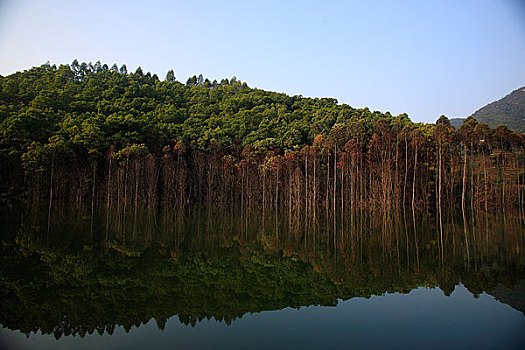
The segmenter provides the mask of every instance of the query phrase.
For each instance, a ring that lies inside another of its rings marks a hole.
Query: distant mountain
[[[516,132],[525,133],[525,86],[514,91],[500,100],[491,103],[476,111],[472,116],[480,122],[485,123],[494,128],[501,124],[505,125],[510,129]],[[457,129],[458,129],[466,118],[452,118],[449,123]]]
[[[525,281],[520,282],[522,283],[510,288],[506,287],[502,284],[498,284],[493,291],[488,293],[495,297],[497,300],[508,305],[517,310],[525,314]]]
[[[499,100],[489,104],[476,111],[472,116],[473,117],[480,122],[486,123],[493,128],[501,124],[505,125],[510,129],[516,132],[525,133],[525,87],[521,87]]]
[[[449,120],[451,125],[452,126],[457,129],[459,128],[465,119],[466,118],[453,118]]]

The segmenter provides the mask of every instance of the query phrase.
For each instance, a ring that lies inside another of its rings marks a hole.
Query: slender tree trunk
[[[474,216],[474,198],[475,193],[474,174],[474,170],[473,165],[476,158],[474,156],[473,144],[471,142],[471,149],[470,147],[471,153],[470,164],[471,184],[471,198],[470,196],[472,219]]]
[[[124,210],[125,212],[127,201],[127,179],[129,160],[129,155],[128,153],[126,160],[126,170],[124,176],[124,200],[123,207],[124,205]]]
[[[415,187],[416,181],[416,173],[417,167],[418,149],[418,144],[416,143],[415,147],[415,151],[414,170],[413,177],[412,196],[412,210],[414,213],[415,209],[415,193],[416,185]]]
[[[465,144],[464,147],[464,155],[463,176],[463,181],[462,202],[462,212],[463,220],[464,232],[465,244],[467,255],[467,259],[470,260],[469,252],[468,235],[466,219],[465,208],[465,197],[466,181],[467,159],[467,148]]]
[[[263,166],[262,172],[263,170],[263,208],[265,207],[266,199],[266,170]]]
[[[275,200],[276,206],[276,211],[277,209],[279,197],[279,167],[277,168],[276,181],[276,196]]]
[[[329,187],[330,175],[330,156],[328,151],[327,158],[327,170],[326,189],[326,207],[327,213],[328,215],[329,205],[329,195],[330,191]]]
[[[111,174],[112,159],[112,155],[110,153],[108,169],[107,191],[106,212],[106,240],[108,235],[109,229],[109,215],[110,201],[111,189],[112,191],[111,185],[112,181]]]
[[[308,154],[306,154],[305,171],[305,211],[308,212]]]
[[[212,199],[211,196],[212,196],[213,180],[213,175],[212,164],[213,160],[210,160],[208,156],[209,165],[208,168],[208,175],[207,177],[208,181],[207,200],[208,204],[210,204]]]
[[[419,248],[418,243],[417,230],[415,214],[414,206],[412,206],[413,222],[414,236],[414,240],[416,251],[416,261],[418,272],[419,270]]]
[[[241,189],[240,193],[241,199],[241,208],[245,207],[244,206],[244,167],[242,168],[241,185]]]
[[[465,210],[465,199],[466,183],[466,179],[467,159],[467,148],[465,144],[464,147],[464,160],[463,171],[462,190],[462,207],[463,213]]]
[[[403,208],[405,208],[406,202],[406,189],[407,185],[408,169],[408,145],[407,138],[405,135],[405,172],[404,177],[403,196]]]
[[[54,154],[52,154],[51,159],[51,166],[50,185],[49,200],[48,211],[47,230],[47,234],[49,235],[51,219],[52,204],[53,200],[54,192],[53,186],[54,176]]]
[[[398,188],[399,180],[399,165],[398,167],[399,159],[399,145],[396,144],[396,155],[394,165],[394,173],[390,180],[390,190],[392,193],[394,197],[394,201],[396,208],[399,204],[399,186]],[[395,180],[395,185],[394,183]]]
[[[518,194],[518,209],[520,216],[522,216],[523,208],[523,204],[522,206],[523,200],[523,191],[521,188],[521,184],[520,175],[518,172],[517,176]],[[517,159],[517,168],[520,169],[521,164],[520,159]]]
[[[448,192],[449,194],[449,202],[451,205],[455,205],[456,199],[454,195],[454,190],[455,178],[456,172],[454,159],[451,151],[449,162],[450,160],[450,175]]]
[[[503,155],[502,174],[502,206],[504,212],[505,210],[505,162],[506,158],[504,150],[503,153],[502,151]]]
[[[340,192],[341,196],[341,213],[345,212],[344,211],[344,169],[346,168],[342,167],[341,170],[340,174],[341,178],[340,180],[341,186]]]
[[[136,161],[135,159],[135,190],[134,207],[135,217],[137,213],[138,202],[138,198],[139,192],[138,193],[139,185],[139,176],[140,166],[137,159]]]
[[[96,162],[93,162],[92,165],[93,171],[92,184],[91,203],[91,210],[90,229],[90,233],[94,232],[93,231],[93,227],[94,207],[95,197],[96,177]]]
[[[487,171],[486,158],[484,152],[482,154],[483,157],[484,183],[485,192],[484,199],[485,213],[488,213],[488,194]]]
[[[107,190],[107,197],[106,210],[109,211],[110,204],[111,188],[112,190],[111,185],[112,182],[111,175],[112,157],[110,156],[109,160],[108,171]]]
[[[441,138],[439,141],[439,174],[438,187],[439,185],[438,192],[439,211],[440,231],[441,255],[441,260],[443,265],[444,257],[443,232],[442,213],[442,203],[441,199],[442,189],[442,149]]]
[[[359,158],[357,161],[357,191],[356,198],[359,198],[359,203],[355,203],[360,206],[363,201],[363,192],[362,185],[363,183],[362,179],[363,175],[361,174],[363,171],[363,167],[358,165],[362,164],[362,157],[360,152],[359,155],[358,153]]]
[[[180,150],[178,150],[177,155],[177,181],[179,196],[179,204],[181,208],[184,204],[184,202],[182,192],[183,191],[181,183],[182,181],[181,177],[180,160],[181,153]]]
[[[291,213],[292,205],[292,186],[293,184],[293,189],[295,193],[296,201],[297,199],[298,183],[297,185],[296,181],[292,181],[295,174],[291,174],[293,173],[289,165],[288,168],[288,184],[287,188],[285,185],[285,189],[288,188],[288,197],[289,209]],[[293,163],[291,166],[293,167]]]
[[[337,147],[335,147],[334,150],[334,179],[333,198],[333,206],[334,214],[335,216],[336,208],[336,198],[337,180]]]
[[[313,204],[314,218],[316,214],[316,210],[317,200],[316,201],[317,194],[316,181],[317,183],[316,176],[316,170],[317,158],[316,160],[317,155],[315,155],[314,158],[313,177]]]
[[[465,212],[463,209],[463,220],[464,234],[465,244],[467,255],[467,260],[470,261],[469,246],[468,235],[467,222]]]
[[[117,166],[117,210],[120,210],[120,206],[121,190],[121,171],[120,167]]]

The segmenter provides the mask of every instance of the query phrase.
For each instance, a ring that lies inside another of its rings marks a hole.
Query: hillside
[[[252,88],[235,78],[211,81],[201,75],[192,77],[184,84],[176,80],[173,70],[167,72],[165,81],[140,68],[129,74],[125,66],[79,63],[75,60],[71,65],[46,65],[0,78],[0,199],[21,195],[36,201],[57,199],[79,205],[88,202],[127,208],[131,205],[186,205],[191,203],[268,204],[313,208],[320,206],[343,209],[359,205],[375,208],[411,206],[427,210],[434,208],[438,195],[436,183],[442,175],[448,192],[441,197],[442,202],[454,206],[465,197],[465,175],[461,172],[467,146],[472,168],[479,172],[488,161],[505,166],[499,158],[483,159],[489,155],[506,152],[506,164],[515,164],[513,158],[522,157],[524,138],[503,127],[492,130],[470,118],[455,132],[444,115],[434,124],[413,123],[406,114],[397,115],[353,108],[332,98],[306,98]],[[468,196],[471,206],[496,207],[504,204],[510,208],[521,203],[518,178],[490,170],[482,176],[487,185],[470,187]],[[491,190],[491,197],[481,201],[481,190]],[[446,155],[447,163],[439,163],[440,155]],[[471,174],[470,179],[479,179],[481,174]]]
[[[490,127],[495,127],[501,124],[505,125],[513,131],[521,133],[525,133],[525,87],[521,87],[499,100],[489,104],[476,111],[472,116],[473,117],[480,122],[487,123]]]
[[[459,128],[462,124],[465,119],[466,118],[451,118],[450,121],[451,127],[452,125],[455,129],[459,129]]]

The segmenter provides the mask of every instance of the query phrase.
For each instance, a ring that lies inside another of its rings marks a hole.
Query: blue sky
[[[342,103],[399,114],[405,112],[415,121],[434,122],[442,113],[449,117],[466,117],[485,104],[498,99],[525,84],[525,2],[520,0],[476,1],[191,1],[116,1],[0,0],[0,74],[5,75],[45,63],[71,63],[76,57],[79,61],[126,64],[130,72],[139,66],[163,78],[169,69],[174,69],[177,78],[184,83],[189,76],[201,73],[212,80],[235,76],[252,87],[312,97],[335,97]]]

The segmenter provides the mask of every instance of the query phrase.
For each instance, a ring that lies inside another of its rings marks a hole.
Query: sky
[[[185,83],[189,76],[202,74],[210,80],[235,77],[252,87],[308,97],[331,97],[357,108],[365,107],[394,114],[407,113],[413,121],[434,122],[442,113],[450,118],[467,117],[481,107],[525,85],[525,0],[399,1],[285,1],[131,1],[0,0],[0,74],[4,76],[49,62],[53,64],[70,64],[75,58],[80,61],[125,64],[130,72],[139,67],[163,79],[169,69],[173,69],[178,80]]]

